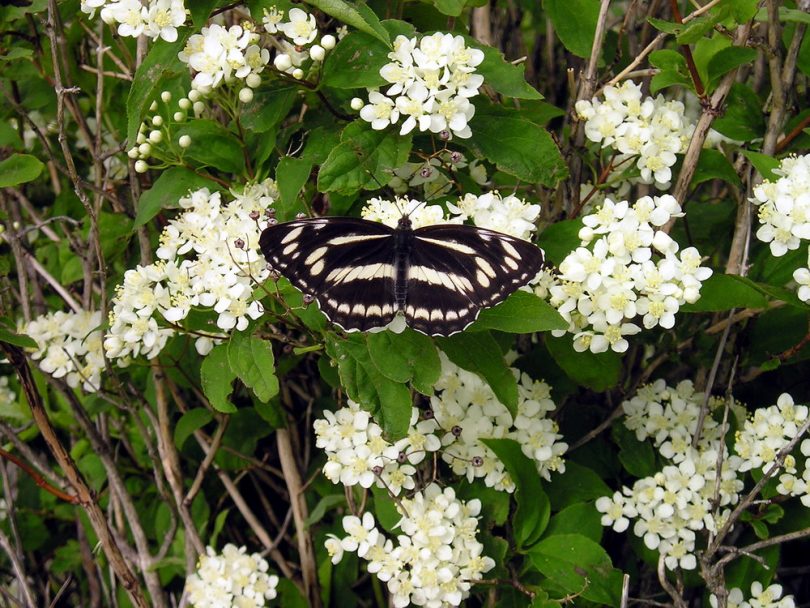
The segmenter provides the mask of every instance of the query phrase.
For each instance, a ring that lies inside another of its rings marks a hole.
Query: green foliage
[[[202,188],[216,189],[216,183],[205,177],[183,167],[171,167],[161,174],[149,190],[144,191],[139,200],[137,214],[134,221],[133,228],[137,228],[146,224],[163,209],[176,208],[179,199],[188,195],[192,191]]]
[[[15,153],[4,160],[0,161],[0,187],[5,187],[14,186],[35,180],[41,173],[45,165],[35,157],[27,154],[17,154]]]

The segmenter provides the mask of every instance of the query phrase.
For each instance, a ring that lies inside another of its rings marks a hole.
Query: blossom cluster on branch
[[[629,79],[617,86],[607,85],[602,92],[603,99],[581,100],[577,102],[575,108],[579,117],[585,121],[584,130],[589,140],[614,149],[618,153],[612,164],[619,165],[625,160],[637,157],[636,166],[640,173],[640,183],[654,184],[661,189],[668,188],[672,177],[671,167],[676,163],[676,155],[685,151],[694,128],[693,124],[686,119],[684,103],[676,100],[667,100],[662,96],[644,98],[641,86]]]
[[[677,243],[659,228],[672,219],[683,215],[679,204],[670,194],[657,197],[643,197],[631,205],[628,201],[614,202],[607,198],[595,213],[583,217],[584,227],[578,232],[582,244],[561,262],[558,274],[554,275],[547,271],[537,278],[536,292],[543,297],[550,292],[550,302],[570,324],[567,333],[574,333],[574,346],[577,351],[603,352],[609,349],[622,353],[630,346],[625,337],[641,331],[637,319],[648,329],[658,326],[667,329],[674,327],[675,315],[683,304],[695,302],[700,296],[701,285],[712,273],[711,269],[701,266],[701,258],[696,248],[689,247],[680,251]],[[567,330],[554,330],[553,335],[563,336]]]
[[[727,601],[727,608],[795,608],[795,602],[792,595],[787,595],[782,598],[783,590],[782,585],[774,584],[764,587],[761,582],[756,581],[751,584],[751,596],[746,600],[741,589],[736,587],[729,590]],[[712,593],[709,598],[711,607],[718,608],[719,604],[717,597]]]
[[[183,0],[150,0],[145,4],[138,0],[81,0],[80,10],[92,17],[97,9],[100,9],[100,16],[105,23],[117,26],[117,33],[122,36],[136,38],[143,35],[153,39],[160,38],[168,42],[175,42],[178,38],[177,28],[185,24],[187,11]]]
[[[394,40],[393,51],[387,56],[393,61],[380,68],[380,76],[390,84],[384,94],[378,89],[370,89],[368,104],[355,97],[351,107],[360,111],[360,117],[371,124],[372,129],[382,130],[403,120],[400,130],[402,136],[417,128],[424,132],[452,134],[460,138],[469,138],[472,132],[468,124],[475,114],[475,108],[469,99],[477,95],[485,79],[474,69],[485,59],[482,50],[468,47],[463,37],[437,32],[419,39],[400,35]]]
[[[431,483],[424,490],[397,502],[396,506],[401,518],[396,526],[401,532],[393,541],[378,528],[371,512],[364,513],[362,518],[352,515],[344,517],[342,523],[346,536],[341,539],[331,534],[325,544],[334,564],[340,562],[345,552],[355,552],[368,563],[367,570],[387,585],[393,606],[400,608],[411,605],[441,608],[460,605],[474,582],[481,579],[483,574],[495,566],[494,560],[484,555],[484,547],[477,538],[478,518],[481,508],[480,500],[463,501],[457,498],[454,490]]]
[[[279,576],[268,574],[269,564],[259,553],[247,554],[245,546],[237,548],[234,544],[228,544],[223,547],[222,553],[218,553],[211,547],[207,547],[206,554],[200,556],[196,572],[187,577],[185,590],[190,604],[193,608],[223,608],[227,607],[260,608],[268,605],[268,601],[276,598]]]
[[[117,287],[110,318],[110,326],[103,343],[108,357],[119,360],[119,365],[126,365],[130,358],[143,354],[149,359],[157,355],[175,330],[166,324],[176,325],[186,318],[193,308],[212,308],[217,315],[215,330],[202,333],[196,340],[197,350],[205,355],[224,331],[245,329],[249,321],[264,314],[260,304],[252,298],[255,285],[267,278],[269,272],[258,246],[259,235],[266,219],[266,212],[277,196],[274,181],[269,180],[246,187],[242,193],[233,193],[234,200],[224,205],[221,195],[204,188],[193,192],[178,202],[184,211],[164,228],[156,254],[160,261],[126,271],[123,284]]]
[[[429,225],[441,223],[460,223],[469,220],[478,227],[494,230],[527,240],[531,238],[536,228],[534,222],[540,214],[540,205],[529,203],[513,195],[502,196],[499,192],[495,191],[479,195],[467,194],[456,201],[447,203],[448,215],[440,205],[430,205],[418,200],[406,198],[397,198],[393,201],[379,198],[371,198],[364,207],[361,214],[364,219],[380,222],[392,227],[396,226],[403,213],[408,215],[414,229]]]

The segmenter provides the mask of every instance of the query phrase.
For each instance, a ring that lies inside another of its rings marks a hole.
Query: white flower
[[[169,42],[173,42],[177,40],[178,34],[176,28],[184,24],[186,17],[186,11],[183,0],[155,0],[149,5],[146,17],[145,34],[151,38],[155,38],[159,37]]]
[[[377,90],[370,91],[369,104],[363,107],[360,114],[363,119],[372,123],[373,129],[383,129],[405,117],[399,132],[404,135],[416,129],[438,133],[448,132],[460,138],[467,138],[472,135],[468,122],[474,117],[475,108],[468,99],[476,96],[484,78],[474,70],[483,61],[483,51],[467,48],[463,37],[439,32],[419,39],[398,36],[393,42],[393,50],[388,56],[393,61],[380,68],[380,74],[390,85],[384,95]],[[396,111],[388,111],[388,107],[395,107]]]
[[[766,180],[754,188],[752,202],[759,205],[758,214],[761,225],[756,234],[757,238],[769,244],[772,255],[779,257],[791,250],[797,249],[803,240],[810,240],[810,155],[786,157],[774,172],[780,176],[776,181]]]
[[[318,31],[314,15],[307,13],[299,8],[290,8],[288,15],[289,21],[276,24],[277,30],[282,32],[286,36],[291,39],[294,44],[299,46],[303,46],[307,45],[313,41],[317,35]]]
[[[247,555],[245,546],[238,548],[230,543],[223,548],[222,554],[217,554],[212,547],[208,547],[205,555],[200,556],[196,572],[187,578],[185,589],[190,605],[196,608],[221,608],[225,606],[264,607],[277,596],[278,576],[268,574],[269,564],[257,553]]]

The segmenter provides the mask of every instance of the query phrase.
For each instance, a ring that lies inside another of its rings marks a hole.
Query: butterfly
[[[268,226],[260,235],[260,246],[271,270],[284,276],[305,295],[305,301],[315,300],[326,317],[345,331],[370,331],[385,327],[401,314],[410,328],[431,336],[448,336],[462,331],[475,321],[482,309],[495,305],[535,277],[542,267],[544,259],[542,251],[530,242],[495,231],[462,224],[437,224],[414,229],[408,216],[404,213],[395,229],[380,223],[355,218],[331,217],[300,219]]]

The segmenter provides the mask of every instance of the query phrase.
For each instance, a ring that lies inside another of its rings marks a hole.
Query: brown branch
[[[705,88],[699,74],[690,48],[688,44],[682,44],[681,49],[687,64],[688,69],[697,94],[701,99],[705,99]],[[669,0],[673,18],[678,24],[683,24],[684,22],[677,4],[677,0]]]
[[[0,448],[0,457],[4,458],[12,462],[31,477],[36,485],[60,499],[71,504],[79,504],[79,498],[75,495],[71,495],[53,486],[42,476],[34,469],[15,455]]]
[[[51,452],[64,472],[69,483],[76,493],[77,503],[83,507],[111,566],[135,607],[147,608],[148,604],[141,590],[139,582],[127,564],[119,546],[115,540],[104,513],[99,506],[92,491],[85,481],[68,451],[63,446],[50,422],[29,366],[21,348],[0,341],[0,346],[15,369],[32,413],[34,420]]]

